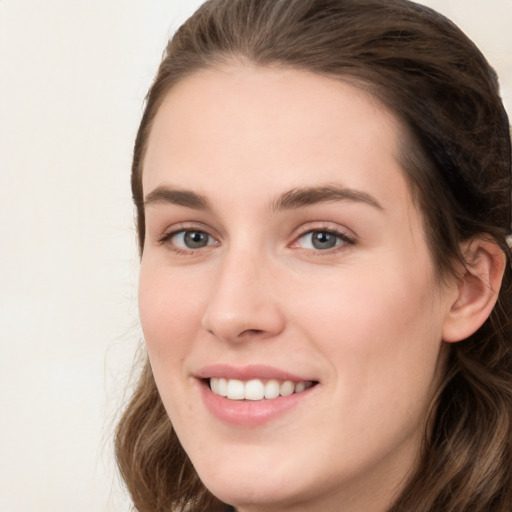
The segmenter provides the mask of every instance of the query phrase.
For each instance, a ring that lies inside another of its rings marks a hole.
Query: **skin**
[[[394,116],[368,94],[352,85],[298,70],[233,65],[192,74],[172,88],[158,112],[149,139],[143,170],[143,187],[146,198],[146,239],[141,264],[139,297],[141,321],[156,382],[175,431],[204,483],[216,496],[243,512],[269,511],[384,512],[393,501],[416,462],[425,427],[427,411],[441,376],[446,346],[442,337],[459,294],[457,282],[438,285],[422,225],[422,216],[415,206],[397,157],[401,128]],[[204,403],[196,373],[206,365],[219,363],[234,365],[266,364],[319,382],[292,409],[256,428],[228,424],[213,416]],[[273,208],[277,198],[290,191],[310,187],[336,187],[358,192],[345,198],[314,200],[306,206]],[[206,199],[209,205],[181,205],[154,192],[162,189],[191,191]],[[311,230],[341,232],[333,249],[315,249],[311,243]],[[187,229],[208,234],[205,247],[187,248],[181,235],[163,237]]]

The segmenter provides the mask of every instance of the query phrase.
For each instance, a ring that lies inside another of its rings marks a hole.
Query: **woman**
[[[500,100],[495,74],[473,44],[449,21],[425,7],[403,0],[210,0],[184,24],[170,42],[150,93],[135,145],[132,180],[141,254],[140,315],[149,357],[133,397],[117,429],[117,457],[137,511],[201,510],[274,511],[510,511],[512,507],[511,465],[512,401],[510,252],[507,244],[511,223],[511,170],[508,120]]]

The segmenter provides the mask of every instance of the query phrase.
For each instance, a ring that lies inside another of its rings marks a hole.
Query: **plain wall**
[[[0,473],[0,512],[54,512],[129,511],[129,503],[116,475],[111,442],[113,423],[124,395],[135,350],[141,338],[136,306],[137,256],[129,183],[132,145],[142,110],[143,98],[152,79],[168,36],[200,3],[194,0],[0,0]],[[507,108],[512,112],[512,0],[432,0],[425,2],[451,17],[475,40],[499,72]]]

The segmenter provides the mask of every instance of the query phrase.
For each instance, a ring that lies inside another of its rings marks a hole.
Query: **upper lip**
[[[198,379],[219,378],[236,379],[244,381],[252,379],[257,379],[268,380],[273,379],[286,381],[287,380],[295,382],[314,381],[313,379],[297,375],[285,370],[270,366],[257,364],[242,366],[236,366],[229,364],[211,364],[201,368],[195,375]]]

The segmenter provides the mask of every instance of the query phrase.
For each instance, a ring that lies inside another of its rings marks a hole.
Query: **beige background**
[[[122,400],[134,352],[140,338],[136,302],[137,257],[129,187],[131,149],[144,97],[169,34],[199,5],[198,0],[0,0],[0,483],[0,512],[55,512],[128,511],[128,502],[115,473],[111,449],[112,423]],[[480,46],[499,72],[508,109],[512,112],[512,0],[432,0],[424,2],[453,18]]]

